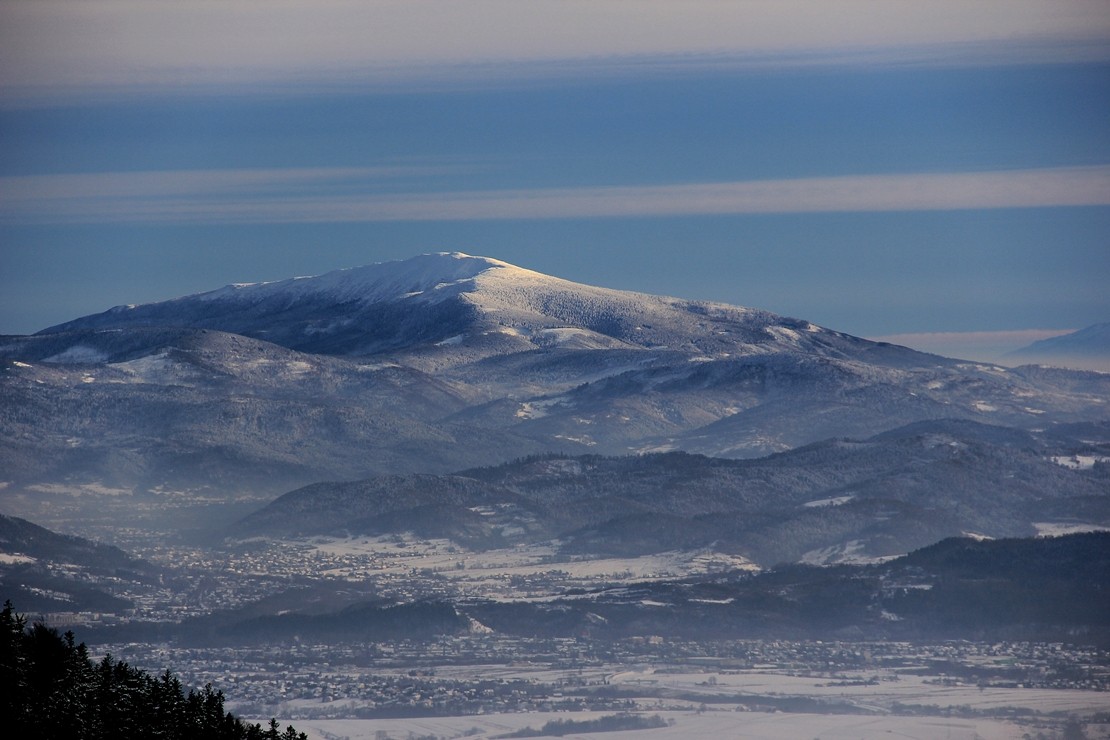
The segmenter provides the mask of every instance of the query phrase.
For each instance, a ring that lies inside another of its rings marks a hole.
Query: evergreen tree
[[[16,614],[9,600],[0,613],[0,717],[4,717],[5,735],[13,737],[33,737],[42,740],[273,740],[308,740],[290,725],[283,734],[273,719],[265,732],[258,724],[247,724],[224,710],[224,695],[210,685],[185,693],[179,680],[167,669],[159,678],[107,656],[94,665],[84,644],[76,644],[72,631],[60,636],[56,630],[37,623],[28,628],[24,616]]]

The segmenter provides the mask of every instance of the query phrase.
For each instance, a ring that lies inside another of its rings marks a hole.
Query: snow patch
[[[526,402],[522,402],[514,415],[518,418],[526,420],[542,418],[549,414],[551,408],[560,404],[561,398],[553,398]]]
[[[811,508],[834,506],[838,506],[847,503],[855,498],[854,494],[821,499],[807,502],[803,504],[804,507]]]
[[[472,617],[468,617],[468,631],[472,634],[492,634],[494,630]]]
[[[13,361],[12,364],[13,366],[23,368],[31,368],[32,365],[18,361]]]
[[[465,337],[462,333],[448,338],[436,343],[436,346],[451,346],[458,345],[462,343]]]
[[[172,359],[165,352],[119,363],[114,363],[110,366],[121,373],[123,377],[115,377],[108,382],[123,383],[144,383],[166,385],[190,385],[199,375],[195,368]]]
[[[96,495],[117,496],[130,495],[134,492],[129,489],[108,487],[100,483],[87,483],[68,484],[54,483],[36,484],[27,487],[27,490],[50,494],[61,494],[74,496],[89,495]]]
[[[978,400],[971,403],[972,407],[981,412],[994,412],[998,410],[996,407],[984,401]]]
[[[1051,458],[1054,463],[1075,470],[1091,470],[1096,463],[1103,463],[1110,462],[1110,457],[1091,455],[1074,455],[1070,456],[1055,456]]]
[[[546,339],[553,343],[559,344],[568,342],[578,337],[586,336],[591,333],[574,327],[559,327],[542,329],[536,332],[536,336]]]
[[[26,555],[15,553],[0,553],[0,564],[4,565],[27,564],[36,562],[35,558]]]
[[[879,563],[893,559],[898,556],[879,557],[866,555],[866,543],[862,540],[854,539],[843,543],[809,551],[802,556],[800,562],[812,565],[857,564],[868,564]]]
[[[789,340],[793,342],[797,342],[801,340],[802,337],[800,333],[790,328],[779,326],[772,326],[767,327],[767,331],[772,334],[775,338]]]
[[[309,373],[314,369],[311,363],[304,361],[296,360],[298,361],[291,361],[285,364],[287,368],[293,375],[301,375]]]
[[[578,437],[574,437],[566,435],[554,435],[554,438],[568,441],[588,446],[596,446],[597,442],[587,435],[585,435]]]
[[[1033,525],[1036,530],[1037,536],[1043,536],[1043,537],[1092,532],[1110,531],[1110,527],[1095,524],[1085,523],[1038,522],[1034,522]]]
[[[44,359],[43,362],[58,364],[97,364],[105,362],[108,358],[107,354],[92,347],[84,345],[75,345],[62,352]]]

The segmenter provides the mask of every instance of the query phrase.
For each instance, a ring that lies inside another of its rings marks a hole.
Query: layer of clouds
[[[37,89],[88,87],[149,86],[168,89],[192,86],[300,81],[317,84],[353,78],[379,79],[490,64],[518,71],[530,69],[514,63],[549,63],[564,60],[641,60],[738,59],[756,63],[769,57],[825,62],[841,57],[881,60],[893,49],[909,50],[920,59],[982,54],[989,47],[1016,62],[1029,61],[1030,53],[1060,60],[1110,57],[1110,13],[1104,0],[849,0],[529,0],[369,0],[238,0],[234,2],[204,2],[193,0],[0,0],[0,89],[6,96]]]
[[[0,177],[0,199],[13,211],[46,206],[59,202],[78,202],[84,199],[142,198],[147,199],[186,196],[262,193],[312,187],[323,183],[333,186],[349,182],[359,182],[449,172],[453,167],[397,166],[334,168],[229,169],[154,171],[104,172]]]
[[[1006,357],[1007,354],[1040,340],[1071,333],[1076,329],[1022,329],[1020,330],[908,333],[868,337],[873,340],[906,346],[917,350],[950,357],[1013,365],[1020,364],[1020,360]]]
[[[419,168],[343,168],[138,172],[0,177],[0,224],[146,222],[177,223],[297,223],[416,221],[449,221],[726,215],[737,214],[950,210],[1110,205],[1110,165],[1101,166],[982,172],[871,175],[751,181],[628,186],[407,193],[381,192],[382,181],[408,172],[419,173]]]

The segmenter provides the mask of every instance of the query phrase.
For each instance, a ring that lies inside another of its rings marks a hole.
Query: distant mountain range
[[[310,482],[402,475],[414,500],[442,503],[413,483],[415,473],[434,476],[534,455],[621,455],[678,451],[732,458],[753,458],[833,438],[871,439],[885,431],[920,422],[953,418],[1028,431],[1110,420],[1110,375],[1033,367],[1009,369],[915,352],[754,309],[584,286],[485,258],[451,252],[272,283],[236,285],[159,303],[119,307],[25,336],[0,338],[0,505],[16,514],[48,496],[61,496],[79,513],[86,500],[91,512],[105,493],[132,495],[154,503],[180,495],[196,500],[268,499]],[[832,479],[826,487],[782,484],[774,490],[837,497]],[[604,521],[594,515],[578,522],[583,544]],[[494,494],[485,481],[484,492],[459,491],[460,502]],[[679,463],[688,457],[648,458]]]
[[[1093,325],[1071,333],[1034,342],[1027,346],[1009,353],[1006,357],[1015,361],[1110,372],[1110,322]]]
[[[1042,529],[1110,525],[1110,466],[1070,467],[1054,460],[1055,451],[1087,443],[1110,451],[1110,424],[1071,429],[1072,440],[1062,446],[1062,428],[1054,437],[963,421],[918,422],[862,441],[830,440],[757,460],[725,460],[677,452],[616,458],[547,456],[449,475],[394,475],[347,483],[318,483],[287,494],[226,530],[248,536],[375,535],[408,532],[431,538],[447,538],[478,549],[557,540],[566,555],[625,556],[704,548],[733,552],[764,566],[798,560],[818,563],[871,559],[900,554],[947,537],[970,533],[991,537],[1030,536]]]

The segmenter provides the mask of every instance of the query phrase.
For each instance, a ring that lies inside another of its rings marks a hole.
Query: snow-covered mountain
[[[222,500],[243,496],[265,498],[313,481],[408,473],[443,473],[542,452],[620,454],[680,450],[732,457],[753,457],[836,436],[863,438],[920,420],[955,418],[1021,428],[1110,419],[1110,375],[1031,367],[1010,369],[950,359],[863,339],[760,310],[586,286],[484,258],[451,252],[272,283],[241,284],[158,303],[116,308],[22,337],[0,339],[0,497],[27,503],[54,493],[144,492],[153,497],[186,491]]]
[[[844,356],[875,351],[877,345],[813,325],[755,309],[614,290],[579,284],[527,270],[493,259],[456,253],[442,253],[282,281],[229,285],[213,291],[156,303],[123,306],[48,328],[40,336],[92,329],[129,329],[159,327],[214,329],[269,341],[298,351],[349,357],[395,354],[415,364],[443,369],[489,357],[543,348],[675,351],[705,359],[767,354],[789,350]]]

